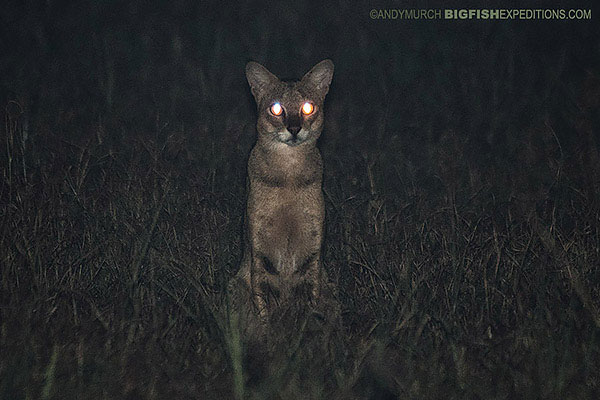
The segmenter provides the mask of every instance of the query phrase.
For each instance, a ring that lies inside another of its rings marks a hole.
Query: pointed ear
[[[252,93],[257,101],[262,97],[264,93],[279,82],[279,79],[262,65],[256,62],[251,61],[246,64],[246,77],[251,89]]]
[[[305,74],[301,81],[302,84],[317,92],[320,97],[324,98],[328,92],[330,84],[332,80],[334,69],[334,65],[332,61],[328,59],[326,59],[315,65],[309,72]]]

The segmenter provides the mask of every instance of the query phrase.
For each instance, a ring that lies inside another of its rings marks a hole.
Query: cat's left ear
[[[332,80],[334,69],[334,64],[330,59],[326,59],[317,64],[308,72],[304,76],[301,81],[302,84],[317,92],[320,97],[323,99],[328,92]]]
[[[249,61],[246,66],[246,76],[252,92],[258,103],[263,95],[280,82],[280,80],[263,66],[257,62]]]

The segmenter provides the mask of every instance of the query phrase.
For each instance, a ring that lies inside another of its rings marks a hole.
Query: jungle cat
[[[319,298],[324,278],[321,255],[325,215],[322,185],[323,168],[321,155],[316,145],[324,124],[323,104],[332,79],[334,67],[332,60],[324,60],[317,64],[298,82],[284,82],[255,61],[246,65],[246,76],[257,105],[258,112],[257,129],[258,137],[249,157],[247,186],[248,194],[244,232],[244,251],[241,266],[236,278],[247,286],[254,311],[262,322],[268,321],[270,311],[286,300],[301,293],[311,302],[316,302]]]

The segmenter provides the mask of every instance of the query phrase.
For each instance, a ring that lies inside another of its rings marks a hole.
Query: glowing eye
[[[307,115],[311,114],[314,110],[314,106],[309,102],[305,102],[302,107],[302,110],[303,114]]]
[[[276,116],[280,116],[283,112],[283,108],[281,107],[280,103],[275,103],[271,106],[270,110],[272,114]]]

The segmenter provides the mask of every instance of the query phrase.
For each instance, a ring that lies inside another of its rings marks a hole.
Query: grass
[[[142,6],[135,3],[117,11],[124,23],[100,6],[81,10],[46,2],[39,15],[13,6],[4,16],[12,39],[3,52],[0,98],[2,102],[0,214],[0,398],[162,399],[167,398],[378,398],[502,398],[593,399],[600,395],[600,241],[598,119],[597,29],[584,22],[531,24],[395,23],[374,22],[349,5],[315,10],[301,2],[294,14],[278,8],[264,13],[242,2],[234,14],[185,4]],[[325,56],[333,58],[337,68],[326,104],[326,127],[320,145],[325,164],[326,228],[324,263],[342,308],[342,323],[326,335],[316,319],[302,318],[273,328],[274,345],[264,357],[252,357],[228,312],[224,288],[240,262],[246,159],[253,142],[254,107],[242,73],[246,60],[260,60],[277,74],[297,77]],[[276,17],[289,29],[276,40],[269,20]]]

